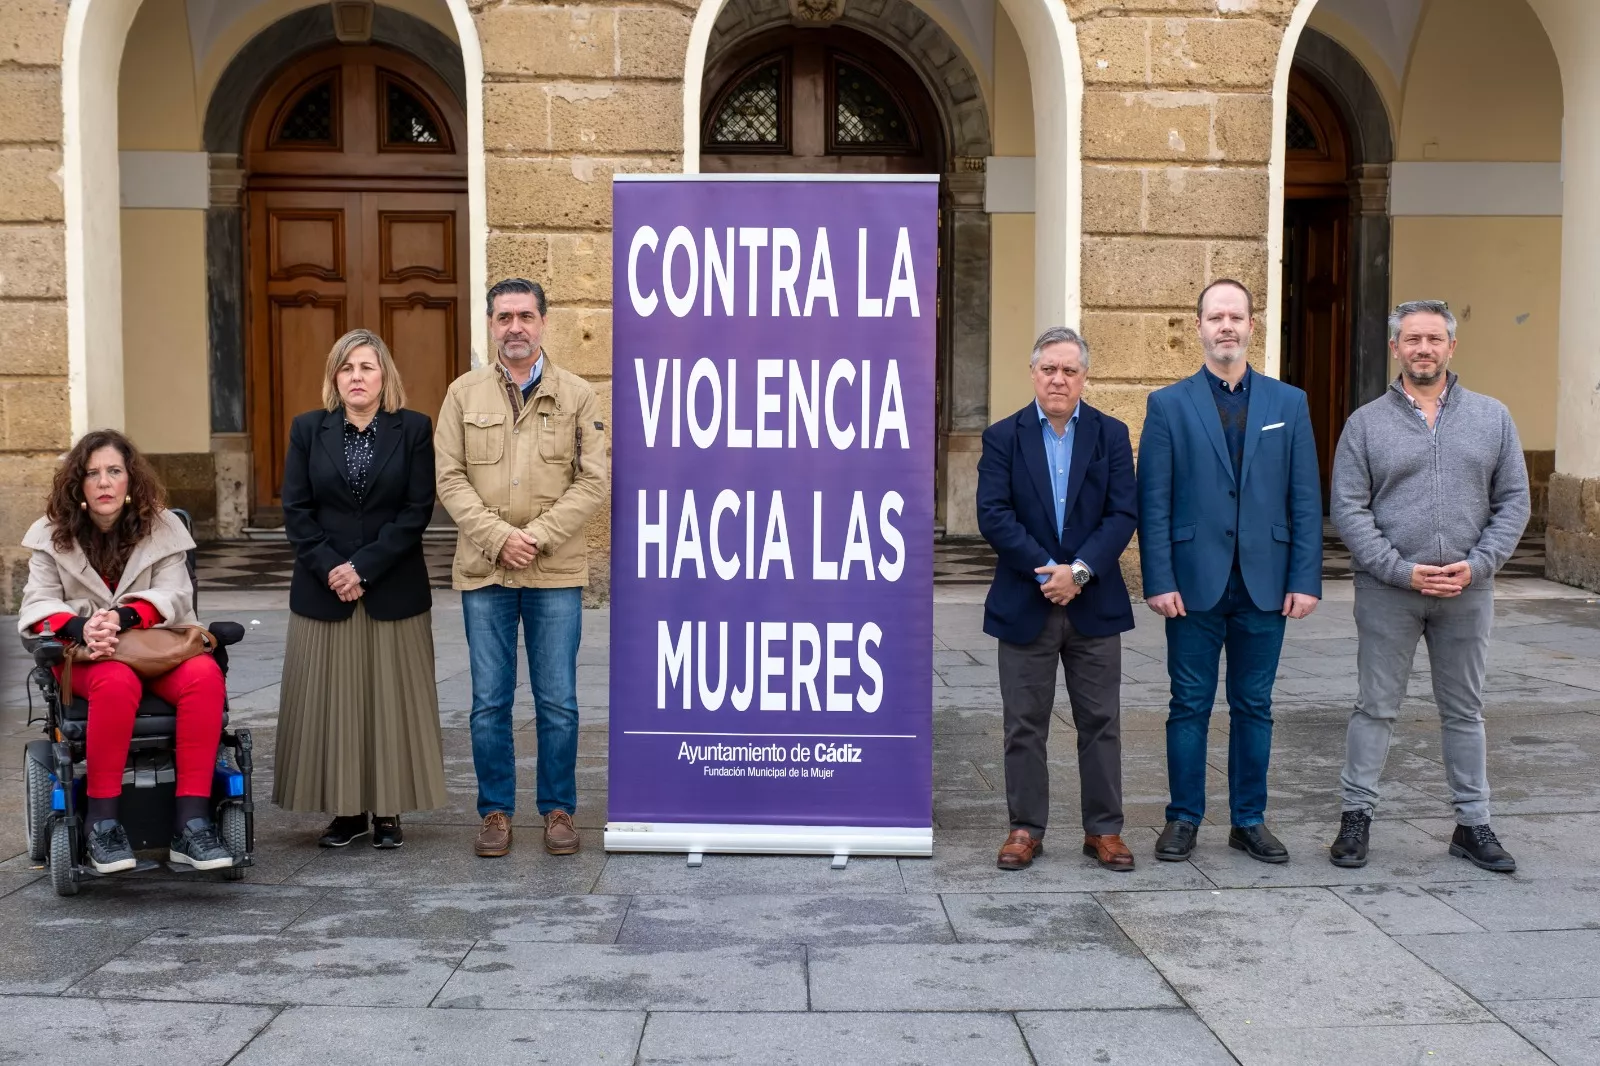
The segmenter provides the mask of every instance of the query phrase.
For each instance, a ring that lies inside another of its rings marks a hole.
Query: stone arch
[[[62,179],[66,226],[65,251],[67,282],[69,399],[74,437],[95,425],[122,426],[125,420],[122,345],[119,124],[118,94],[123,48],[142,0],[75,0],[68,9],[62,63],[63,143]],[[487,232],[482,129],[483,55],[468,0],[442,0],[450,12],[459,40],[460,71],[468,128],[471,285],[480,292],[484,286]],[[473,348],[481,353],[485,338],[485,323],[474,315]]]

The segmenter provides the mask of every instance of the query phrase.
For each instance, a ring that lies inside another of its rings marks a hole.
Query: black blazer
[[[431,421],[427,416],[410,410],[377,413],[378,437],[364,500],[357,502],[345,477],[344,411],[306,411],[293,420],[281,494],[286,533],[296,552],[289,606],[295,614],[325,621],[340,621],[352,617],[356,604],[342,602],[326,585],[329,572],[349,561],[368,586],[361,601],[372,618],[391,621],[412,617],[431,608],[430,584],[421,540],[435,507],[435,469]]]
[[[1009,643],[1028,644],[1039,637],[1051,605],[1041,592],[1034,569],[1052,560],[1065,565],[1080,557],[1095,575],[1066,608],[1074,629],[1087,636],[1106,636],[1134,629],[1134,619],[1119,560],[1134,535],[1139,507],[1128,426],[1082,402],[1072,450],[1064,528],[1056,531],[1053,494],[1036,405],[1031,401],[1024,409],[986,429],[978,471],[977,506],[979,529],[998,555],[997,567],[986,602],[984,632]]]

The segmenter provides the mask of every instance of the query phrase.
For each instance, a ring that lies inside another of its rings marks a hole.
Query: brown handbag
[[[71,644],[61,675],[61,687],[66,692],[71,693],[71,668],[74,663],[117,662],[125,664],[144,680],[160,678],[188,660],[202,654],[213,654],[218,644],[213,634],[203,626],[190,625],[166,628],[124,630],[118,636],[117,647],[109,658],[93,660],[89,647]]]

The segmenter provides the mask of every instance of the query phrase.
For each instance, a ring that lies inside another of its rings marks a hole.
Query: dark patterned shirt
[[[1213,386],[1212,392],[1215,400],[1227,449],[1231,458],[1235,482],[1241,478],[1244,446],[1248,415],[1249,390],[1252,384],[1253,370],[1247,366],[1245,374],[1237,386],[1232,386],[1203,366],[1204,373]]]
[[[349,421],[347,415],[344,429],[345,474],[353,495],[359,501],[364,498],[375,453],[377,430],[377,421],[375,417],[364,429],[359,429]]]

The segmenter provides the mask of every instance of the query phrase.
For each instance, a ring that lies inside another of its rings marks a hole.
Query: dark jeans
[[[1201,825],[1205,814],[1208,730],[1219,676],[1219,656],[1225,647],[1227,655],[1226,693],[1230,714],[1228,773],[1231,824],[1245,827],[1263,824],[1267,793],[1266,781],[1272,738],[1271,695],[1287,620],[1277,611],[1262,611],[1252,603],[1239,570],[1235,567],[1223,596],[1213,608],[1166,620],[1167,653],[1171,690],[1166,736],[1171,799],[1165,819]]]
[[[517,675],[516,651],[519,621],[524,629],[530,682],[535,704],[537,745],[536,802],[541,816],[556,808],[573,814],[577,802],[575,778],[579,721],[576,688],[576,659],[581,635],[582,613],[581,588],[521,589],[493,585],[461,593],[471,669],[472,705],[470,724],[474,765],[479,787],[478,810],[480,817],[496,811],[514,814],[516,802],[516,759],[511,718]]]

